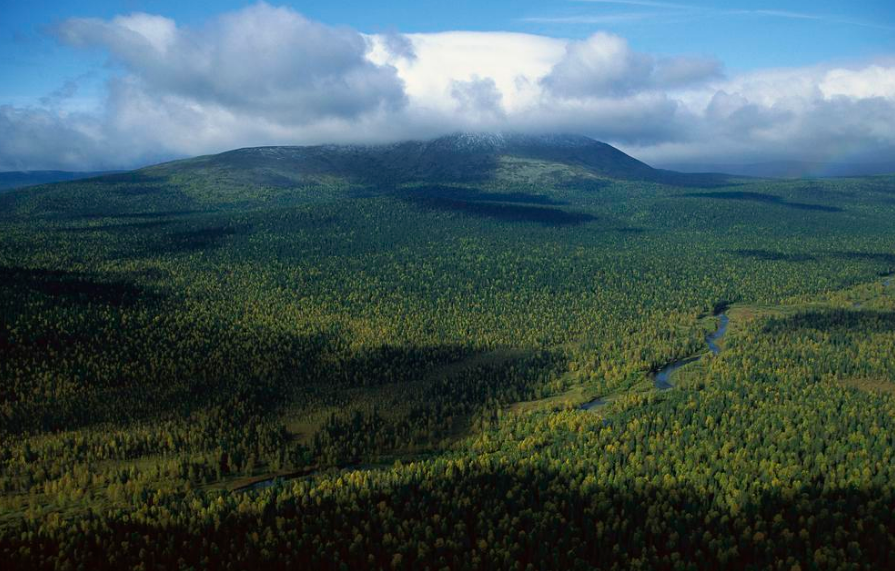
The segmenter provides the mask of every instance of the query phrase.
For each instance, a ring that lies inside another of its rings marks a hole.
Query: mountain
[[[66,171],[11,171],[7,172],[0,172],[0,192],[7,190],[57,182],[68,181],[90,178],[121,171],[74,172]]]
[[[669,169],[686,173],[725,173],[730,175],[767,178],[815,178],[869,176],[895,173],[895,162],[853,163],[830,163],[799,161],[772,161],[768,162],[745,164],[689,163],[671,163],[663,166]]]
[[[233,169],[275,172],[290,180],[299,180],[304,175],[327,175],[346,176],[357,182],[375,183],[420,180],[440,180],[473,181],[488,177],[497,166],[500,157],[508,156],[582,166],[594,172],[611,178],[645,180],[657,178],[656,170],[608,145],[583,136],[567,135],[550,135],[542,136],[464,133],[446,136],[427,141],[412,141],[382,145],[333,145],[294,147],[287,146],[248,148],[166,164],[151,171],[156,172],[180,172],[212,166]]]
[[[609,145],[584,136],[564,134],[536,135],[485,133],[459,133],[425,141],[411,141],[381,145],[330,145],[297,147],[289,146],[247,148],[164,164],[144,170],[148,174],[163,175],[196,172],[222,171],[243,181],[276,186],[288,186],[321,176],[343,176],[353,182],[376,186],[424,181],[453,182],[477,182],[492,179],[505,158],[560,164],[583,170],[591,175],[618,180],[700,184],[716,180],[710,175],[688,175],[655,169]]]
[[[614,182],[654,183],[691,188],[722,186],[729,183],[727,175],[685,174],[653,168],[607,144],[579,135],[458,134],[428,140],[374,145],[275,146],[238,149],[217,154],[169,162],[129,172],[110,174],[68,185],[33,188],[26,193],[6,193],[0,211],[27,213],[54,213],[65,216],[80,215],[108,216],[147,211],[192,210],[225,207],[239,208],[306,203],[352,196],[387,195],[432,206],[462,209],[472,208],[468,203],[533,201],[547,206],[563,188],[587,192]],[[554,198],[542,193],[549,188]]]

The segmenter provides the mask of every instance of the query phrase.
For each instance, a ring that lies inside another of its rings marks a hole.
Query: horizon
[[[54,1],[38,7],[8,6],[0,43],[10,56],[0,63],[0,122],[6,135],[0,143],[0,171],[66,170],[71,171],[122,170],[243,147],[327,144],[366,144],[429,139],[455,132],[573,133],[605,142],[650,165],[719,164],[747,165],[781,161],[852,165],[890,163],[895,155],[895,9],[886,3],[782,2],[771,9],[759,3],[653,2],[625,0],[502,3],[445,7],[404,3],[374,10],[353,2],[332,6],[319,2],[268,3],[223,2],[211,9],[182,3],[96,0],[74,6]]]
[[[654,169],[675,171],[687,174],[719,174],[763,178],[830,178],[872,176],[895,173],[895,159],[887,161],[846,163],[801,161],[785,159],[739,163],[708,162],[697,159],[688,162],[649,164],[634,156],[628,155]],[[570,132],[548,132],[534,133],[519,131],[457,131],[438,135],[383,143],[324,143],[289,145],[263,145],[231,148],[215,153],[177,157],[127,168],[93,171],[71,171],[51,169],[0,171],[0,175],[37,175],[55,173],[67,175],[83,175],[76,178],[92,177],[132,171],[190,159],[255,149],[274,148],[356,147],[378,147],[409,143],[427,143],[452,137],[473,136],[584,137],[599,143],[605,143],[589,136]],[[35,179],[41,182],[25,182],[24,187],[40,183],[45,179]],[[77,179],[61,178],[59,182]],[[56,182],[55,178],[47,182]]]

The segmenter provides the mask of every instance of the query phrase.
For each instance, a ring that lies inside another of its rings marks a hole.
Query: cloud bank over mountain
[[[744,163],[767,160],[872,161],[895,154],[895,58],[844,64],[820,64],[807,68],[758,70],[742,74],[725,73],[723,62],[704,56],[640,53],[622,37],[600,31],[581,41],[505,32],[449,32],[429,34],[369,34],[312,21],[293,10],[261,3],[219,16],[199,27],[187,27],[165,17],[139,13],[109,19],[70,19],[53,30],[59,41],[75,49],[103,50],[113,71],[98,111],[67,111],[63,100],[77,89],[68,83],[33,107],[0,106],[0,170],[54,169],[93,170],[135,166],[163,159],[258,145],[389,141],[430,137],[457,131],[575,132],[609,142],[649,162],[699,162]]]

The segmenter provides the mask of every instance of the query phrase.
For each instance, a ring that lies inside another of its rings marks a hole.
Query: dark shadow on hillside
[[[881,485],[824,488],[825,478],[798,486],[787,496],[775,489],[743,498],[738,517],[721,504],[723,491],[707,492],[686,484],[633,484],[633,476],[615,484],[601,480],[589,485],[580,484],[592,473],[581,467],[556,468],[546,462],[494,461],[446,471],[435,467],[427,476],[378,478],[378,485],[335,487],[346,491],[324,496],[324,501],[292,492],[290,484],[260,493],[253,501],[265,505],[264,515],[237,513],[237,502],[225,497],[228,517],[213,518],[132,517],[128,511],[109,511],[94,533],[79,533],[76,521],[61,541],[57,535],[29,533],[25,523],[0,539],[0,547],[12,557],[11,569],[31,569],[51,555],[79,554],[67,563],[86,564],[98,570],[138,567],[149,557],[158,568],[223,567],[226,562],[239,561],[247,568],[340,569],[339,564],[320,565],[335,560],[345,569],[385,569],[462,568],[478,545],[476,569],[611,569],[694,570],[818,569],[818,559],[831,568],[891,569],[895,520],[891,507],[891,490]],[[449,531],[450,541],[439,541],[437,550],[425,548],[432,543],[422,532],[407,536],[403,558],[397,558],[390,540],[393,526],[413,530],[432,529],[433,524]],[[483,525],[483,513],[516,524],[509,532],[522,538],[510,548],[492,548],[485,538],[502,524]],[[293,544],[302,533],[323,535],[329,542]],[[345,548],[358,535],[357,528],[368,530],[360,548]],[[170,508],[175,514],[188,513],[188,498]],[[116,560],[110,564],[106,553],[114,546]],[[722,475],[731,470],[719,464]]]
[[[494,192],[486,192],[479,189],[471,188],[434,185],[413,188],[402,191],[401,195],[411,199],[424,199],[429,198],[466,201],[471,202],[496,202],[541,205],[561,205],[565,202],[553,200],[549,196],[519,192],[500,193]]]
[[[278,188],[279,189],[296,187],[300,182],[294,178],[279,173],[268,171],[259,171],[254,173],[253,181],[257,186]]]
[[[738,249],[729,251],[730,253],[742,258],[751,259],[762,261],[808,262],[817,260],[815,257],[807,254],[787,253],[761,249]]]
[[[326,379],[321,357],[331,342],[324,336],[277,335],[257,345],[258,353],[250,351],[251,343],[245,342],[235,344],[240,350],[224,352],[189,349],[191,343],[180,343],[203,328],[188,322],[166,330],[165,348],[147,352],[146,340],[158,338],[140,331],[144,324],[135,323],[133,331],[123,331],[120,338],[110,339],[99,336],[90,321],[98,316],[90,312],[80,328],[60,334],[53,332],[11,345],[0,338],[0,358],[57,360],[73,353],[89,351],[98,363],[110,358],[114,362],[122,352],[130,356],[128,370],[114,376],[84,379],[81,389],[63,399],[43,399],[20,403],[13,407],[7,428],[8,432],[70,430],[112,422],[120,425],[163,418],[183,418],[212,407],[263,408],[269,412],[288,401],[292,391],[303,382]],[[216,326],[201,332],[215,345],[227,344],[237,332]],[[170,365],[183,369],[177,373],[158,364]],[[76,374],[70,382],[80,381]],[[0,397],[6,392],[0,386]]]
[[[456,344],[445,344],[443,345],[418,347],[388,345],[364,349],[358,352],[341,366],[340,380],[353,387],[367,387],[399,382],[410,382],[419,380],[433,364],[445,364],[470,356],[470,349]]]
[[[796,210],[826,212],[830,213],[843,212],[842,208],[824,205],[795,202],[790,202],[781,197],[763,193],[740,191],[732,191],[730,192],[719,192],[689,193],[678,195],[681,198],[703,198],[721,200],[733,200],[751,202],[780,206]]]
[[[394,188],[403,183],[417,181],[478,183],[492,179],[499,164],[498,155],[474,149],[455,149],[448,141],[425,143],[409,142],[380,146],[331,146],[238,149],[210,157],[203,166],[226,170],[264,172],[264,177],[270,176],[270,164],[275,161],[277,170],[293,171],[312,176],[317,175],[345,177],[354,183],[382,188]],[[174,171],[191,167],[190,163],[174,164],[167,168]],[[274,184],[285,182],[275,173],[269,181]]]
[[[852,310],[836,309],[823,311],[808,311],[788,317],[771,319],[764,328],[764,332],[771,334],[784,334],[804,330],[812,330],[828,332],[835,331],[852,334],[863,335],[870,333],[883,333],[895,331],[895,311]]]
[[[422,208],[439,211],[456,212],[470,216],[488,218],[508,222],[532,222],[541,224],[545,226],[568,226],[579,225],[596,220],[596,217],[586,213],[576,212],[570,212],[556,208],[485,202],[479,202],[439,198],[409,197],[410,201]]]
[[[890,265],[895,266],[895,253],[879,252],[838,251],[831,253],[832,256],[844,259],[859,260],[875,262],[882,262]]]
[[[791,253],[775,251],[764,249],[736,249],[727,252],[742,258],[764,261],[803,262],[816,261],[820,258],[829,258],[884,263],[895,267],[895,253],[846,251],[824,252],[818,256],[804,253]],[[891,272],[882,272],[881,275],[887,275]]]
[[[574,190],[584,192],[598,192],[611,185],[611,181],[604,179],[596,179],[580,176],[576,176],[565,179],[554,186],[561,190]]]
[[[158,247],[160,251],[167,253],[181,253],[212,249],[221,247],[227,238],[249,233],[251,228],[247,226],[232,226],[223,225],[177,232],[165,235]]]
[[[185,216],[204,213],[204,211],[196,210],[169,210],[167,211],[157,211],[135,212],[130,213],[126,212],[87,212],[78,214],[76,217],[86,219],[102,219],[106,218],[117,219],[152,219]]]
[[[105,192],[109,192],[118,196],[137,196],[159,194],[176,189],[168,181],[166,177],[149,175],[140,171],[132,171],[128,172],[116,173],[75,181],[75,184],[87,184],[100,187]],[[112,187],[107,189],[102,187]]]
[[[157,185],[152,185],[140,184],[138,185],[130,185],[119,187],[112,189],[112,193],[121,197],[140,196],[155,195],[172,191],[172,187]]]
[[[158,221],[136,222],[117,224],[107,224],[88,226],[70,227],[57,229],[60,232],[74,234],[83,234],[93,232],[114,232],[118,233],[139,230],[153,230],[158,228],[162,228],[176,224],[176,221],[168,220],[156,220]]]
[[[0,266],[0,291],[8,288],[10,296],[28,290],[56,298],[62,303],[89,304],[101,304],[117,306],[125,306],[132,305],[149,294],[141,288],[127,281],[107,281],[85,273],[56,270],[34,269],[12,266]]]
[[[215,225],[213,220],[197,220],[195,221],[155,221],[130,224],[118,224],[96,227],[72,228],[65,231],[77,233],[88,233],[94,231],[112,232],[118,239],[116,243],[117,248],[108,254],[108,260],[135,260],[167,255],[174,255],[213,250],[224,247],[230,239],[252,233],[252,226],[248,224],[234,225],[224,223]],[[201,222],[214,224],[205,227],[196,227]]]
[[[121,425],[162,418],[185,418],[213,407],[256,410],[269,414],[294,402],[313,402],[319,406],[346,407],[350,402],[348,389],[366,390],[391,383],[415,383],[436,367],[447,365],[470,355],[469,347],[456,344],[425,346],[387,346],[345,356],[347,342],[337,330],[304,335],[287,332],[260,335],[255,331],[212,324],[167,321],[162,335],[154,335],[145,321],[135,320],[117,338],[107,339],[93,320],[102,320],[98,312],[86,312],[80,325],[63,333],[52,331],[12,344],[0,326],[0,359],[54,362],[88,352],[97,363],[128,354],[127,370],[99,378],[83,378],[84,387],[64,398],[39,398],[13,405],[6,429],[11,433],[33,430],[46,431],[77,429],[110,422]],[[208,347],[182,341],[195,338],[197,334],[207,341]],[[0,401],[17,401],[0,386]],[[178,311],[176,307],[156,305],[152,312]],[[230,349],[209,351],[206,347]],[[70,382],[80,380],[76,374]],[[153,344],[160,340],[164,347]]]
[[[107,185],[134,184],[157,184],[165,182],[167,177],[150,175],[140,171],[127,171],[129,172],[114,173],[80,181],[78,182],[89,182],[94,184]]]

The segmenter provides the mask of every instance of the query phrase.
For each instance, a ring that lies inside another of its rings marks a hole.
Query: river
[[[685,359],[677,361],[665,366],[656,373],[654,381],[655,387],[660,390],[666,390],[673,387],[670,380],[673,373],[684,366],[701,358],[701,356],[692,356]],[[729,322],[729,317],[723,312],[716,315],[719,321],[716,331],[706,336],[705,340],[709,349],[713,355],[719,354],[722,348],[717,344],[723,337],[726,334]]]
[[[654,381],[655,387],[660,390],[666,390],[674,387],[670,382],[671,375],[677,370],[689,363],[699,359],[699,356],[695,356],[669,364],[656,373]],[[723,312],[717,315],[719,322],[717,330],[706,337],[706,342],[712,354],[717,355],[721,350],[718,341],[726,334],[729,321],[729,317]],[[895,276],[888,276],[883,282],[883,287],[890,287],[895,279]],[[593,408],[590,402],[582,407],[586,410]],[[857,303],[854,307],[861,307],[861,303]]]
[[[673,387],[670,381],[671,376],[679,369],[688,364],[700,359],[702,357],[698,355],[673,362],[660,369],[654,376],[654,385],[657,390],[667,390]],[[709,349],[714,356],[721,352],[721,347],[717,344],[727,332],[729,321],[729,317],[723,312],[716,315],[719,320],[717,329],[712,333],[706,336],[705,340]],[[603,398],[598,397],[580,406],[580,409],[586,411],[595,410],[607,403]]]

